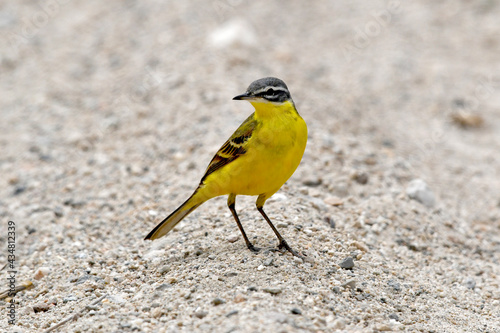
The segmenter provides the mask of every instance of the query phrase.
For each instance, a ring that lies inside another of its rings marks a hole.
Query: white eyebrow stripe
[[[287,89],[283,87],[282,87],[269,86],[265,87],[253,92],[255,95],[260,93],[265,92],[271,89],[276,90],[284,91],[289,93]]]

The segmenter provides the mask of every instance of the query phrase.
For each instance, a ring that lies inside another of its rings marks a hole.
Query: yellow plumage
[[[245,94],[235,97],[235,99],[249,100],[256,110],[235,132],[230,138],[219,150],[210,163],[198,187],[188,200],[150,232],[146,239],[155,239],[161,237],[170,231],[178,222],[203,203],[211,198],[229,194],[228,204],[249,248],[255,250],[253,246],[248,240],[234,209],[235,195],[258,195],[257,207],[273,229],[280,240],[280,247],[284,247],[294,254],[298,256],[288,245],[274,227],[262,209],[265,201],[281,188],[294,172],[301,161],[307,143],[307,128],[306,124],[297,111],[286,86],[281,80],[273,78],[265,78],[252,83]]]

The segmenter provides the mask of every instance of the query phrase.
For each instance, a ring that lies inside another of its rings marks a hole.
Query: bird
[[[263,209],[265,203],[294,173],[301,161],[306,147],[308,134],[306,123],[298,112],[286,84],[280,79],[273,77],[266,77],[252,82],[243,94],[235,96],[232,100],[241,100],[250,102],[255,110],[239,127],[217,152],[209,164],[196,190],[186,201],[162,221],[146,236],[144,240],[154,240],[166,235],[180,221],[209,199],[228,194],[227,204],[249,250],[256,252],[260,251],[249,240],[236,212],[236,195],[257,196],[256,207],[272,229],[279,241],[278,248],[289,252],[295,256],[305,260],[304,256],[292,249],[273,224]]]

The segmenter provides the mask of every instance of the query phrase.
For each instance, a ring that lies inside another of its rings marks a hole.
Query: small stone
[[[332,217],[328,216],[326,216],[325,215],[324,220],[333,230],[336,226],[335,220]]]
[[[158,271],[161,275],[162,274],[166,273],[170,271],[170,266],[166,265],[163,266],[158,269]]]
[[[66,303],[79,300],[76,298],[78,297],[72,296],[74,295],[70,295],[64,298],[63,299],[63,303]]]
[[[207,311],[203,311],[203,310],[198,309],[194,312],[194,316],[200,319],[201,319],[208,315],[208,312]]]
[[[50,268],[48,267],[41,267],[35,272],[34,279],[39,280],[46,276],[50,273]]]
[[[315,187],[321,185],[322,181],[322,179],[320,178],[315,177],[311,178],[307,178],[302,181],[303,185],[311,187]]]
[[[393,330],[391,326],[387,324],[378,324],[376,327],[377,331],[382,331],[380,332],[387,331],[391,331]]]
[[[362,185],[363,185],[367,184],[369,179],[368,174],[364,172],[358,173],[357,172],[353,175],[353,179],[358,183]]]
[[[259,265],[257,268],[258,271],[261,271],[265,269],[265,266],[263,265]]]
[[[291,313],[297,315],[301,315],[302,313],[302,311],[300,309],[296,308],[292,308],[291,311]]]
[[[273,261],[273,258],[269,258],[265,260],[263,264],[265,266],[271,266]]]
[[[474,289],[476,285],[476,284],[475,280],[471,278],[467,278],[465,281],[465,286],[469,289]]]
[[[227,237],[227,241],[231,243],[235,243],[237,240],[238,242],[239,236],[238,234],[233,234]]]
[[[433,207],[435,204],[435,198],[433,192],[429,189],[427,184],[421,179],[413,179],[408,185],[406,189],[406,193],[410,199],[416,200],[421,203],[427,207]]]
[[[57,206],[58,207],[55,207],[53,211],[55,216],[58,217],[62,217],[64,214],[63,209],[61,207]]]
[[[226,317],[228,318],[234,315],[238,314],[238,310],[233,310],[229,312],[226,314]]]
[[[212,254],[211,253],[208,257],[208,259],[212,260],[216,259],[216,256]]]
[[[154,289],[158,291],[163,291],[167,289],[171,288],[171,285],[166,283],[163,283],[159,285]]]
[[[244,295],[240,294],[237,294],[234,298],[233,302],[234,301],[236,303],[240,303],[246,301],[247,299]]]
[[[212,302],[213,305],[218,306],[218,305],[226,303],[224,302],[226,301],[220,298],[217,297],[213,299]]]
[[[269,293],[273,295],[276,295],[282,292],[282,289],[277,287],[267,287],[263,289],[263,291]]]
[[[223,24],[211,33],[208,38],[210,45],[216,48],[220,49],[237,46],[252,46],[257,45],[257,35],[254,29],[247,21],[240,19],[233,19]]]
[[[75,283],[76,285],[81,284],[88,280],[92,278],[92,276],[88,274],[87,274],[85,275],[84,275],[78,278],[76,282]]]
[[[294,256],[292,260],[293,260],[294,264],[299,265],[303,263],[304,261],[303,259],[298,257]]]
[[[464,110],[460,110],[452,113],[451,116],[452,121],[463,128],[475,128],[480,127],[483,125],[484,121],[483,117],[480,115],[476,114]]]
[[[355,289],[356,285],[356,281],[354,280],[350,280],[346,281],[344,284],[340,285],[344,288],[346,288]]]
[[[394,320],[396,321],[400,321],[399,316],[395,313],[393,313],[388,316],[389,318]]]
[[[45,312],[49,310],[49,305],[45,303],[38,303],[34,305],[33,304],[33,309],[35,313],[41,312]]]
[[[151,311],[152,318],[153,317],[154,318],[158,318],[162,316],[163,314],[163,310],[159,307],[155,308]]]
[[[338,197],[334,196],[329,196],[324,199],[324,201],[325,203],[330,205],[333,206],[339,206],[344,204],[343,200]]]
[[[16,196],[22,193],[26,190],[26,187],[24,186],[16,186],[13,192],[13,195]]]
[[[352,269],[354,266],[354,261],[352,257],[346,257],[339,265],[341,268],[346,269]]]
[[[17,185],[15,184],[19,183],[20,179],[16,176],[12,177],[8,180],[9,185]]]
[[[401,291],[401,284],[395,280],[393,279],[392,279],[388,281],[387,284],[389,286],[395,291],[397,291],[395,292]]]
[[[369,251],[368,247],[363,243],[358,241],[355,241],[351,244],[354,246],[358,249],[366,253],[367,252]]]
[[[288,227],[288,223],[284,222],[278,222],[276,225],[277,228],[286,228]]]
[[[131,328],[132,326],[132,324],[128,322],[120,322],[119,325],[121,328]]]

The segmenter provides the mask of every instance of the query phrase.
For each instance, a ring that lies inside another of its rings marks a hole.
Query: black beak
[[[243,93],[245,94],[238,95],[233,98],[233,100],[245,100],[250,98],[253,97],[247,94],[248,93]]]

